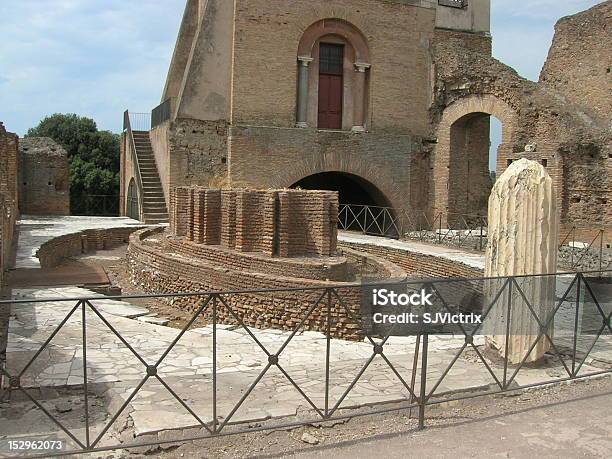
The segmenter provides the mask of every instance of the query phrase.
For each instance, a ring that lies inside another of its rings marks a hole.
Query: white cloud
[[[22,134],[45,116],[57,112],[75,112],[96,119],[101,128],[117,131],[121,128],[122,113],[125,108],[147,111],[157,105],[161,93],[184,6],[185,0],[150,0],[145,3],[139,0],[21,0],[17,2],[0,2],[0,29],[4,38],[0,42],[0,118],[9,129]]]

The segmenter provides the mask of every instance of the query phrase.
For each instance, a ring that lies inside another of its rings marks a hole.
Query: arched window
[[[367,108],[368,104],[368,90],[370,67],[369,49],[365,38],[361,32],[350,23],[336,19],[325,19],[314,24],[305,31],[298,49],[298,86],[296,120],[297,127],[316,127],[320,129],[341,129],[357,131],[364,131],[368,124]]]

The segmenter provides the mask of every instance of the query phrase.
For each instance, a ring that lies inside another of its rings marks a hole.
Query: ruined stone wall
[[[18,216],[18,188],[17,175],[19,151],[19,139],[17,135],[7,132],[2,122],[0,122],[0,293],[4,294],[6,280],[5,273],[13,264],[13,247],[15,231],[15,223]],[[6,360],[6,349],[8,338],[8,329],[10,317],[10,306],[0,306],[0,369]]]
[[[136,231],[142,229],[142,227],[128,227],[126,228],[115,228],[90,230],[86,230],[79,232],[60,236],[52,239],[44,243],[38,250],[36,255],[40,262],[41,267],[44,269],[56,267],[67,259],[84,254],[100,250],[109,250],[113,248],[118,247],[129,242],[129,236]]]
[[[610,89],[612,82],[611,66],[612,62],[610,47],[612,40],[612,30],[609,25],[612,21],[612,1],[605,1],[590,9],[572,16],[564,17],[555,25],[555,34],[549,54],[540,76],[540,81],[543,85],[556,91],[598,120],[608,126],[612,126],[612,93]]]
[[[214,246],[206,246],[178,240],[163,248],[159,243],[147,242],[148,238],[163,230],[158,228],[140,231],[131,235],[128,253],[128,267],[132,282],[147,292],[160,293],[261,290],[303,288],[312,290],[290,291],[276,291],[272,293],[243,293],[223,296],[224,301],[233,309],[234,315],[223,305],[218,306],[219,318],[222,323],[235,324],[237,315],[247,326],[291,330],[305,318],[304,330],[325,331],[327,314],[325,288],[334,286],[342,298],[345,306],[333,299],[331,313],[333,321],[331,332],[334,337],[353,339],[363,339],[356,332],[363,327],[347,314],[345,307],[352,311],[351,316],[358,316],[360,301],[360,289],[338,281],[326,281],[327,275],[323,264],[304,263],[290,259],[270,259],[262,255],[244,254]],[[401,269],[389,262],[382,262],[365,254],[369,264],[377,266],[376,273],[383,278],[404,279],[406,274]],[[174,307],[194,312],[205,296],[194,298],[175,298],[171,300]],[[330,268],[332,273],[347,262],[338,256],[335,267]],[[313,278],[296,277],[304,275],[317,276]],[[322,299],[321,305],[313,308]]]
[[[33,138],[29,137],[21,140],[19,146],[20,150],[19,179],[20,188],[19,199],[19,206],[22,214],[55,215],[70,215],[69,170],[67,153],[62,147],[50,138]]]
[[[451,278],[470,279],[481,278],[483,275],[483,270],[439,256],[423,254],[415,252],[373,244],[339,241],[338,245],[340,250],[349,249],[362,253],[378,257],[392,263],[405,271],[408,277],[439,279]]]
[[[320,256],[327,257],[335,255],[336,246],[338,205],[338,193],[332,192],[293,190],[219,190],[196,187],[177,187],[174,192],[170,227],[173,235],[206,245],[218,245],[241,252],[256,252],[272,257]]]
[[[12,265],[12,259],[13,239],[15,227],[15,223],[19,213],[18,203],[19,195],[18,177],[19,155],[19,138],[14,134],[6,131],[4,126],[0,121],[0,232],[0,287],[4,282],[4,272]]]
[[[454,147],[451,141],[453,130],[459,127],[458,121],[467,116],[482,113],[496,116],[503,124],[503,139],[498,154],[497,176],[501,175],[511,162],[523,157],[538,161],[546,167],[554,182],[563,225],[578,222],[583,226],[611,225],[608,202],[612,197],[610,184],[610,132],[589,120],[580,107],[536,83],[523,79],[512,69],[484,53],[457,47],[439,33],[433,51],[437,76],[434,101],[431,112],[433,133],[436,143],[431,157],[432,175],[430,190],[430,206],[436,212],[450,211],[449,182],[455,167],[460,164],[457,160],[449,161]],[[591,205],[580,208],[570,202],[577,189]],[[489,152],[483,149],[483,157]]]

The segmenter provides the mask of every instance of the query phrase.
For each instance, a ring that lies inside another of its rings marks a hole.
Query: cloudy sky
[[[8,130],[22,134],[47,114],[72,112],[94,118],[100,128],[119,132],[122,124],[122,113],[127,107],[132,111],[149,111],[158,104],[186,0],[0,0],[0,121],[4,121]],[[494,48],[495,56],[518,70],[521,75],[531,79],[537,79],[553,35],[553,26],[557,19],[597,4],[599,0],[492,0]]]

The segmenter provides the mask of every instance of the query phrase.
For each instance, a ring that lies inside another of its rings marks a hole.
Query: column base
[[[308,124],[305,122],[297,122],[295,126],[298,128],[308,128]]]
[[[351,130],[353,132],[366,132],[366,130],[364,126],[353,126]]]

